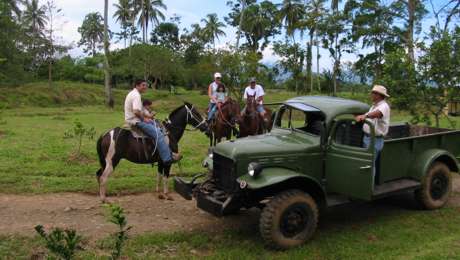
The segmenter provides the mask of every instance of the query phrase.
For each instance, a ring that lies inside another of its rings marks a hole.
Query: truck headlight
[[[252,177],[257,177],[260,173],[262,170],[262,165],[258,163],[254,162],[250,162],[248,166],[248,174]]]

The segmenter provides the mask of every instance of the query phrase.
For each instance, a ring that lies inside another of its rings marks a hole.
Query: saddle
[[[120,128],[127,130],[131,132],[132,136],[136,139],[141,139],[144,143],[145,139],[147,139],[151,140],[153,138],[151,138],[147,135],[139,128],[138,127],[133,125],[129,125],[126,123]],[[158,120],[156,120],[156,125],[161,127],[163,133],[165,133],[165,140],[168,145],[169,145],[169,139],[168,132],[164,125]]]

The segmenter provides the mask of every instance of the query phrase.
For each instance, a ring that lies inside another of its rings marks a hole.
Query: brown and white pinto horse
[[[246,103],[246,108],[242,116],[239,121],[240,137],[245,137],[251,135],[257,135],[262,134],[271,130],[272,124],[271,114],[271,110],[266,107],[264,107],[266,113],[263,119],[261,115],[260,115],[256,108],[257,108],[258,103],[254,95],[248,95]]]
[[[236,128],[236,124],[240,115],[240,107],[238,103],[229,97],[228,100],[219,107],[214,118],[214,119],[210,125],[211,134],[210,137],[210,147],[214,146],[221,141],[224,136],[227,140],[231,140],[232,134],[236,136],[238,131]]]
[[[168,179],[171,165],[167,166],[162,163],[151,139],[144,140],[133,137],[131,131],[117,127],[110,130],[99,138],[97,142],[97,150],[101,167],[96,173],[99,186],[99,191],[101,202],[107,202],[106,197],[106,183],[109,177],[122,158],[131,162],[139,164],[153,164],[158,161],[158,170],[157,193],[161,182],[165,178],[163,185],[163,191],[167,199]],[[195,129],[208,133],[208,125],[205,120],[194,107],[192,104],[184,103],[184,105],[179,107],[172,112],[166,120],[162,122],[167,132],[170,147],[172,151],[177,153],[179,149],[178,144],[185,130],[188,123]]]

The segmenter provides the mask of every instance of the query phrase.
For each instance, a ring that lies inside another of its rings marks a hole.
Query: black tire
[[[315,231],[317,226],[319,214],[317,205],[314,199],[308,194],[299,190],[289,190],[279,194],[269,201],[263,210],[260,219],[259,227],[261,235],[268,247],[276,249],[286,249],[301,245],[311,238]]]
[[[427,173],[422,180],[422,184],[421,188],[415,191],[415,198],[418,203],[425,209],[429,209],[430,210],[442,208],[447,202],[450,196],[452,189],[452,179],[451,175],[450,170],[444,163],[440,162],[436,162],[432,164]]]

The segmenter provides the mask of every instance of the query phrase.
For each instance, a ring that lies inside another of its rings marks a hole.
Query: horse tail
[[[97,170],[96,174],[98,178],[99,177],[101,176],[106,166],[105,156],[103,152],[102,146],[102,142],[106,135],[106,134],[100,136],[97,142],[97,150],[99,161],[101,168]]]

